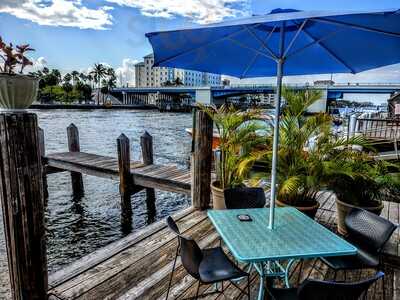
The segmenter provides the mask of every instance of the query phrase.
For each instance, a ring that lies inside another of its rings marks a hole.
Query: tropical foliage
[[[224,189],[242,185],[244,180],[248,175],[248,170],[239,172],[240,163],[253,155],[265,146],[267,130],[265,123],[261,121],[261,110],[255,110],[241,111],[230,105],[223,105],[218,108],[214,106],[206,106],[198,103],[199,108],[207,113],[213,121],[219,135],[220,141],[219,149],[221,156],[218,166],[219,182],[220,188]]]
[[[116,77],[114,69],[110,67],[106,67],[101,64],[95,64],[92,71],[88,73],[80,72],[74,70],[62,76],[59,70],[55,69],[49,70],[46,66],[41,70],[35,72],[31,72],[30,74],[39,78],[39,99],[43,102],[48,102],[52,101],[68,103],[73,101],[82,100],[86,102],[92,100],[92,90],[96,87],[101,91],[101,95],[98,98],[98,100],[106,94],[108,94],[110,89],[116,87]]]
[[[3,65],[0,68],[0,72],[11,74],[15,73],[14,70],[17,65],[21,66],[20,67],[19,73],[22,74],[25,67],[33,63],[26,57],[26,53],[35,50],[31,48],[29,44],[19,45],[14,47],[12,43],[7,44],[3,42],[3,41],[0,35],[0,57],[3,61]]]
[[[343,172],[334,177],[332,177],[328,183],[328,187],[335,192],[339,200],[356,206],[369,207],[379,206],[383,200],[387,201],[400,202],[400,165],[384,161],[376,161],[362,153],[356,153],[351,159],[343,161],[341,167]]]
[[[277,198],[288,205],[299,206],[311,206],[315,205],[320,191],[328,186],[336,176],[352,176],[344,166],[344,162],[351,162],[354,156],[358,155],[353,146],[368,147],[368,143],[361,137],[343,138],[336,137],[331,130],[332,119],[329,115],[322,113],[306,116],[307,108],[321,98],[320,92],[315,90],[295,91],[284,88],[283,95],[286,102],[280,122],[279,138],[280,138],[278,157],[278,185]],[[248,164],[252,164],[257,160],[262,160],[267,164],[266,172],[254,174],[253,182],[258,184],[261,179],[265,182],[269,182],[272,157],[272,142],[270,137],[267,143],[268,149],[257,153],[254,157],[242,162],[241,169],[248,170]]]

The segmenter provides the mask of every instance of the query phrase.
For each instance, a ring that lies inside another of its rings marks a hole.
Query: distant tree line
[[[332,101],[332,102],[331,106],[339,108],[351,107],[354,108],[368,107],[375,106],[375,104],[371,102],[365,101],[366,102],[361,102],[345,100],[343,99],[344,100]]]
[[[35,72],[31,72],[30,74],[39,78],[39,92],[38,99],[43,103],[57,102],[68,103],[79,101],[80,102],[88,102],[92,100],[93,89],[97,88],[102,95],[97,95],[97,104],[99,104],[101,96],[103,97],[109,93],[110,89],[116,87],[116,77],[114,69],[101,64],[95,64],[92,70],[87,73],[75,71],[62,75],[59,70],[45,67],[41,70]]]

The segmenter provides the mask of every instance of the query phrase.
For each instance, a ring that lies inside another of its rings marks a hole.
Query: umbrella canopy
[[[275,116],[273,156],[271,176],[271,203],[270,228],[273,229],[276,180],[277,152],[279,141],[279,113],[281,96],[282,76],[287,75],[303,75],[333,73],[356,73],[400,62],[400,10],[344,12],[311,11],[306,12],[289,9],[277,9],[266,15],[202,26],[170,31],[156,32],[146,34],[153,48],[156,66],[175,67],[206,72],[225,74],[241,78],[277,76],[277,90]]]

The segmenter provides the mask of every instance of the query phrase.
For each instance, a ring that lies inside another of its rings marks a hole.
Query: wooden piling
[[[42,165],[38,132],[37,118],[35,114],[23,112],[19,113],[0,113],[0,188],[4,225],[12,298],[18,300],[38,300],[47,299],[48,280],[46,250],[42,179]]]
[[[151,135],[146,131],[145,132],[142,136],[141,135],[140,141],[142,152],[143,165],[148,165],[153,164],[153,139]],[[155,219],[156,212],[156,208],[155,201],[156,201],[155,192],[154,188],[146,188],[146,201],[148,216],[148,223],[152,223]]]
[[[38,130],[38,135],[39,145],[40,155],[42,160],[42,162],[45,157],[45,142],[44,131],[43,129],[39,127]],[[48,198],[49,194],[48,195],[48,190],[47,175],[44,169],[42,171],[43,177],[42,175],[43,189],[43,194],[46,204],[46,199]]]
[[[194,138],[191,168],[192,178],[191,192],[192,200],[192,204],[195,208],[202,209],[208,209],[210,202],[211,166],[212,158],[213,123],[210,117],[203,111],[196,111],[195,122],[195,129],[193,134]]]
[[[121,221],[122,227],[124,232],[130,232],[132,225],[132,215],[131,196],[131,192],[132,178],[130,170],[130,145],[129,140],[127,136],[121,133],[117,140],[118,160],[120,183],[121,207]]]
[[[80,147],[79,132],[77,127],[72,123],[67,127],[67,129],[68,147],[70,152],[80,152]],[[71,172],[71,179],[73,194],[74,198],[79,198],[83,196],[84,194],[84,188],[83,183],[82,174],[78,172]]]

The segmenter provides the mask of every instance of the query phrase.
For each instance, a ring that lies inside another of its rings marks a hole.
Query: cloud
[[[32,61],[33,65],[26,66],[24,70],[24,73],[33,72],[40,71],[38,70],[43,70],[43,68],[48,66],[48,62],[47,61],[44,57],[40,57],[35,60],[33,59],[30,60]]]
[[[134,86],[135,84],[135,64],[138,63],[138,60],[131,59],[129,58],[124,58],[122,62],[122,66],[116,68],[117,84],[119,86],[126,86],[126,85],[130,86]]]
[[[225,18],[242,16],[247,14],[250,10],[250,0],[106,0],[110,3],[114,3],[123,6],[133,7],[139,9],[144,16],[157,17],[170,19],[178,16],[187,18],[197,23],[203,24],[217,22],[221,21]]]
[[[0,0],[0,13],[7,13],[13,15],[18,18],[29,20],[40,25],[57,26],[77,27],[83,29],[87,29],[106,30],[112,23],[112,16],[108,12],[114,8],[108,6],[104,6],[93,9],[87,7],[83,5],[81,0]]]

